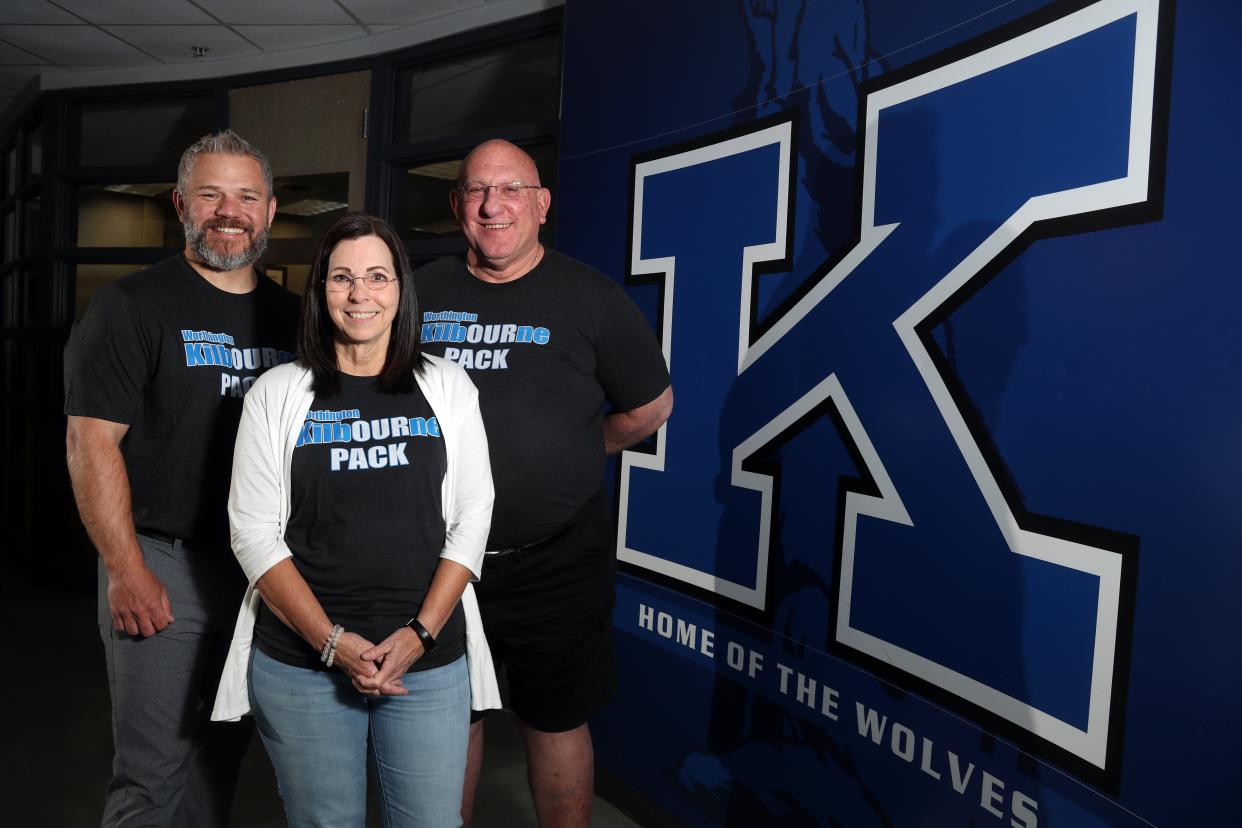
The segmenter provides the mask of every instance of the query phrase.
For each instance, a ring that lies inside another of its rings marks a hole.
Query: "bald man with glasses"
[[[509,706],[518,716],[526,745],[531,789],[540,826],[587,826],[593,797],[593,750],[587,721],[614,698],[617,683],[612,644],[615,566],[614,524],[603,484],[605,458],[653,434],[672,413],[672,389],[660,346],[645,318],[616,282],[586,265],[541,245],[538,236],[552,201],[529,154],[507,141],[493,140],[477,146],[465,159],[449,201],[469,247],[464,255],[443,258],[417,271],[424,348],[465,366],[478,388],[497,491],[492,526],[478,594],[484,624]],[[462,819],[468,824],[483,750],[483,720],[473,722]]]

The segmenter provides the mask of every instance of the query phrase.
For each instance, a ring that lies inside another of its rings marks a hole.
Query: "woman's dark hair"
[[[331,253],[342,241],[374,236],[384,242],[392,255],[400,290],[398,305],[392,324],[384,367],[374,384],[379,390],[390,393],[408,392],[415,388],[415,372],[421,373],[425,364],[420,345],[419,311],[413,280],[413,271],[402,243],[389,224],[382,219],[361,212],[350,212],[333,221],[319,241],[314,255],[302,304],[297,341],[298,361],[313,373],[313,392],[330,397],[340,390],[335,344],[336,328],[327,310],[325,288]]]

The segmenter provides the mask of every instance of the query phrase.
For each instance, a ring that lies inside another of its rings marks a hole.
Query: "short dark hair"
[[[410,392],[415,388],[415,373],[421,373],[426,363],[421,351],[418,302],[413,281],[413,271],[403,244],[389,224],[380,218],[359,212],[349,212],[332,222],[319,241],[314,255],[302,304],[297,341],[298,361],[313,373],[313,392],[326,397],[336,394],[340,387],[335,346],[335,326],[326,308],[325,286],[331,253],[341,241],[374,236],[384,242],[391,253],[400,287],[398,306],[393,320],[384,367],[375,384],[379,390],[390,393]]]

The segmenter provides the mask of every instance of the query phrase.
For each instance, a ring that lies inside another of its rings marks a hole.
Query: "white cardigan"
[[[293,362],[264,372],[245,397],[235,447],[228,509],[233,550],[249,582],[238,616],[211,718],[234,722],[250,712],[247,676],[254,625],[261,597],[253,585],[268,569],[293,554],[284,541],[290,506],[290,479],[293,450],[313,400],[311,372]],[[478,578],[488,535],[494,494],[484,428],[478,406],[477,391],[463,369],[455,363],[428,355],[428,365],[416,378],[441,427],[447,455],[447,468],[441,492],[446,535],[441,557],[465,566]],[[466,622],[467,652],[473,710],[501,707],[492,661],[472,586],[468,583],[461,599]]]

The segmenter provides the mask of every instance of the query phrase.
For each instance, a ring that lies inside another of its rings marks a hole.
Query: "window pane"
[[[36,180],[41,176],[42,168],[43,133],[41,123],[31,129],[27,135],[27,141],[29,165],[29,180]]]
[[[17,148],[15,144],[3,152],[3,195],[6,196],[12,195],[15,191],[17,186]]]
[[[278,177],[272,182],[277,200],[277,211],[273,223],[272,238],[308,238],[317,240],[325,228],[348,209],[349,173],[335,173]]]
[[[455,184],[462,157],[409,167],[405,171],[396,173],[401,177],[400,183],[404,185],[404,201],[398,227],[400,234],[407,239],[434,238],[440,236],[460,234],[449,204],[449,192]]]
[[[13,337],[6,337],[0,340],[0,359],[3,369],[0,375],[3,379],[3,384],[0,388],[4,395],[11,398],[15,396],[17,384],[19,345],[23,341]],[[17,428],[8,428],[9,433],[16,432]],[[10,447],[9,456],[14,456]],[[21,512],[12,512],[9,514],[21,514]],[[11,487],[15,490],[19,487]]]
[[[25,274],[21,271],[13,271],[3,275],[3,300],[3,310],[0,320],[5,327],[13,327],[25,324],[27,320],[27,282]]]
[[[113,281],[142,269],[147,265],[115,265],[83,264],[76,267],[75,321],[81,318],[91,300],[99,289]]]
[[[41,227],[41,197],[35,197],[25,203],[24,207],[26,216],[25,223],[25,234],[24,247],[21,253],[25,255],[38,255]]]
[[[78,211],[77,245],[81,247],[150,247],[181,248],[184,243],[180,224],[170,196],[175,185],[171,182],[155,183],[95,185],[77,187]]]
[[[449,204],[449,192],[455,185],[462,157],[412,165],[395,173],[402,178],[395,183],[394,217],[398,231],[407,241],[461,235]],[[534,159],[540,174],[540,182],[554,191],[556,166],[554,148],[550,142],[523,147]],[[551,211],[545,231],[552,223]],[[553,197],[553,211],[557,201]]]
[[[188,100],[91,104],[81,106],[80,162],[83,167],[102,166],[176,165],[183,151],[201,137],[211,131],[213,102],[212,98],[197,98]]]
[[[17,232],[16,211],[10,209],[0,220],[3,228],[2,233],[3,238],[2,249],[4,262],[12,261],[17,255]]]
[[[271,266],[266,264],[271,257],[265,255],[264,260],[268,277],[281,284],[289,290],[299,295],[303,294],[309,279],[310,267],[309,263],[303,264],[286,264]]]
[[[262,260],[270,275],[296,293],[303,292],[316,243],[329,224],[348,210],[349,173],[341,173],[278,177],[273,181],[277,202],[277,212],[272,225],[269,246]]]
[[[493,49],[401,71],[398,75],[397,143],[413,142],[526,122],[557,120],[559,112],[560,82],[560,34],[549,34],[509,44]]]

